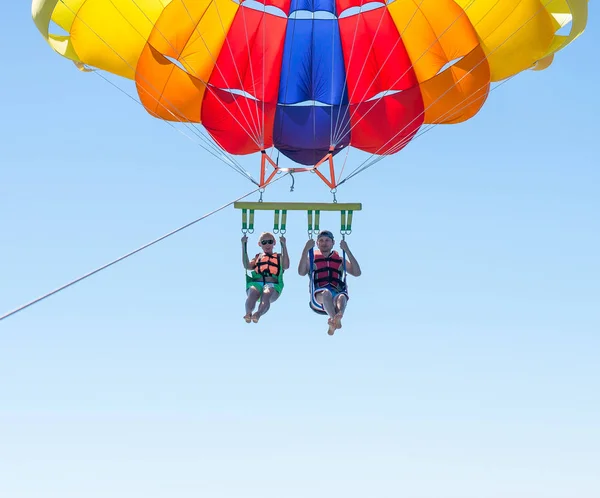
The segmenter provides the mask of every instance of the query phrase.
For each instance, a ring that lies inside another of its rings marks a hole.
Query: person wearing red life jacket
[[[341,321],[349,298],[346,282],[346,273],[358,277],[362,273],[359,264],[349,248],[345,240],[340,241],[340,249],[345,252],[343,258],[333,248],[335,242],[332,232],[323,229],[318,235],[315,248],[315,242],[312,238],[308,240],[303,250],[298,267],[298,273],[302,276],[309,275],[310,281],[311,307],[315,312],[328,315],[328,334],[333,335],[336,329],[340,329],[342,325]]]
[[[242,238],[242,260],[244,268],[251,271],[251,275],[246,274],[246,280],[247,300],[246,298],[244,320],[248,323],[252,322],[257,323],[261,317],[269,310],[271,303],[275,302],[281,294],[284,286],[283,281],[283,272],[289,268],[289,259],[285,237],[281,235],[280,240],[282,251],[281,255],[273,251],[276,244],[275,236],[269,232],[263,232],[259,238],[258,245],[263,250],[250,260],[247,253],[247,244],[248,238],[245,234]],[[254,314],[253,312],[258,301],[260,306]]]

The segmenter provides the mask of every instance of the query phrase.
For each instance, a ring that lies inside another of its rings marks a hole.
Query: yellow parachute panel
[[[171,0],[78,0],[34,0],[32,6],[32,16],[37,27],[55,51],[71,60],[113,73],[130,79],[134,78],[137,62],[156,21],[165,7]],[[66,31],[69,35],[49,34],[51,22]]]

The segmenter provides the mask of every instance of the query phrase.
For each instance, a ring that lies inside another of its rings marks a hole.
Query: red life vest
[[[257,255],[255,261],[255,265],[253,269],[254,272],[264,277],[274,276],[279,276],[281,268],[280,260],[280,256],[278,253],[268,254],[263,253],[262,255]]]
[[[346,283],[342,280],[343,276],[343,261],[340,256],[336,251],[332,251],[328,257],[324,257],[320,251],[314,249],[313,274],[313,280],[316,287],[323,287],[330,286],[341,291],[346,290]]]

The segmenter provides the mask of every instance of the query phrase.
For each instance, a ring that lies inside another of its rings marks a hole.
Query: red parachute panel
[[[243,96],[233,94],[227,91],[214,88],[207,88],[202,106],[203,124],[212,137],[223,149],[232,154],[249,154],[271,146],[273,141],[272,134],[276,104],[263,104]],[[260,136],[260,130],[264,130],[264,137]],[[264,144],[260,143],[264,140]]]
[[[278,93],[281,63],[287,19],[261,12],[242,6],[237,12],[217,60],[216,66],[209,81],[210,85],[223,89],[234,89],[246,92],[261,101],[270,102],[276,102]]]
[[[381,8],[339,19],[340,32],[347,74],[348,92],[351,104],[363,102],[382,92],[393,90],[404,90],[417,86],[418,82],[408,55],[395,25],[386,7]]]
[[[351,122],[352,126],[351,142],[352,146],[370,153],[383,155],[397,152],[407,144],[414,136],[424,121],[424,109],[419,87],[415,87],[410,89],[372,101],[362,103],[352,106]]]

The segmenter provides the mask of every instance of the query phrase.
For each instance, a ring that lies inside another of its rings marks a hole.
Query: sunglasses
[[[274,242],[274,240],[270,239],[266,240],[262,240],[260,243],[262,244],[260,245],[266,245],[275,243]]]

